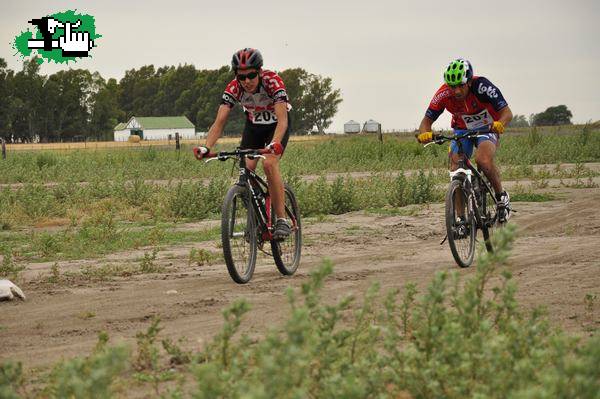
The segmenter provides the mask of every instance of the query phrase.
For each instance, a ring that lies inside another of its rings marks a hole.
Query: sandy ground
[[[355,212],[305,224],[302,262],[296,276],[282,277],[270,259],[264,256],[260,259],[252,281],[246,285],[236,285],[230,278],[222,262],[206,266],[188,265],[190,246],[181,245],[165,248],[159,253],[157,263],[166,267],[167,272],[114,278],[110,281],[93,282],[84,280],[55,284],[43,283],[43,276],[49,275],[52,263],[27,264],[22,286],[28,297],[26,301],[0,302],[0,360],[22,360],[27,368],[44,367],[64,357],[87,354],[96,343],[98,331],[108,331],[112,342],[134,342],[136,332],[147,329],[153,316],[161,316],[163,328],[161,337],[186,338],[188,347],[198,347],[221,328],[223,308],[239,298],[245,298],[253,305],[243,327],[253,334],[261,334],[282,320],[287,309],[284,291],[287,286],[298,288],[307,278],[309,272],[327,257],[335,263],[334,273],[327,281],[324,293],[327,300],[335,300],[350,294],[361,296],[372,282],[379,281],[384,291],[413,281],[422,291],[436,272],[443,270],[458,270],[464,277],[473,274],[474,268],[460,269],[455,265],[447,244],[439,245],[444,236],[443,205],[413,206],[407,216],[379,215]],[[600,188],[569,189],[561,187],[555,200],[541,203],[517,203],[513,220],[520,232],[509,266],[519,287],[518,298],[525,309],[541,305],[547,308],[551,322],[575,334],[587,336],[600,325]],[[61,272],[113,262],[130,262],[144,250],[111,254],[104,259],[59,262]],[[596,302],[590,307],[584,300],[586,294],[596,295]],[[219,251],[217,242],[194,246]]]

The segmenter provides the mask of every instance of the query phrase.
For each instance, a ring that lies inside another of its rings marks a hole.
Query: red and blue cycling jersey
[[[452,115],[451,127],[454,129],[478,129],[487,127],[499,118],[500,111],[508,105],[501,92],[497,87],[484,77],[473,77],[470,89],[465,99],[459,100],[455,98],[453,89],[444,83],[438,90],[431,101],[425,115],[434,121],[443,113],[444,109],[448,110]]]

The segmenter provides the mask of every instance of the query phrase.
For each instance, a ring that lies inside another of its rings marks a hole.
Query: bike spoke
[[[470,265],[473,259],[474,252],[475,224],[475,219],[473,211],[469,201],[472,199],[467,195],[462,181],[454,180],[450,185],[446,200],[446,225],[449,244],[453,255],[457,263],[462,267],[466,267]]]
[[[301,249],[301,225],[297,205],[290,189],[286,187],[285,196],[285,208],[286,216],[292,226],[291,233],[286,239],[279,241],[272,241],[271,246],[274,258],[278,268],[282,274],[287,275],[293,274],[298,266]]]

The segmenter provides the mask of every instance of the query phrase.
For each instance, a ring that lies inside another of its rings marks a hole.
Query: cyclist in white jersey
[[[199,151],[200,157],[210,152],[210,148],[214,146],[222,133],[230,112],[234,105],[239,102],[242,106],[247,117],[240,147],[244,149],[254,149],[269,148],[273,153],[267,155],[263,162],[263,167],[266,175],[274,209],[277,219],[274,226],[273,237],[278,240],[286,238],[291,232],[291,224],[285,217],[284,187],[280,172],[279,161],[283,154],[289,138],[290,120],[288,112],[291,108],[285,86],[281,78],[274,72],[263,69],[263,57],[257,49],[245,48],[236,52],[232,58],[232,67],[235,77],[225,88],[215,121],[209,130],[205,144]],[[254,170],[257,164],[257,160],[247,160],[247,167]]]

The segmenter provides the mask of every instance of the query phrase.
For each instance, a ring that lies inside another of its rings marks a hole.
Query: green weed
[[[0,265],[0,277],[16,282],[20,280],[20,274],[25,268],[24,266],[17,263],[14,259],[12,250],[9,248],[5,248],[2,253],[2,262]]]
[[[200,266],[209,265],[216,261],[217,259],[222,258],[220,254],[209,251],[202,248],[201,249],[191,248],[188,259],[188,266],[191,266],[193,264],[200,267]]]
[[[151,253],[145,252],[143,257],[140,261],[140,270],[142,274],[149,273],[160,273],[164,271],[165,267],[156,263],[157,256],[158,252],[158,249],[154,248]]]
[[[100,335],[99,343],[93,353],[88,357],[69,360],[62,362],[53,368],[48,379],[47,384],[43,392],[43,397],[57,398],[108,399],[113,398],[115,393],[115,382],[118,376],[127,369],[129,353],[125,347],[108,347],[105,340]]]

